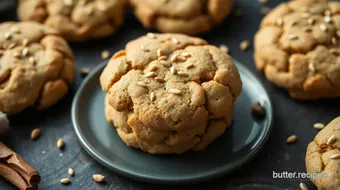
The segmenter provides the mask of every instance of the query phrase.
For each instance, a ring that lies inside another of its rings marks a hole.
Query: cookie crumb
[[[102,59],[108,59],[110,56],[110,52],[107,50],[103,50],[105,51],[102,51],[101,55]]]
[[[244,51],[248,50],[248,49],[250,45],[249,41],[245,40],[241,42],[240,45],[240,49]]]
[[[252,114],[256,117],[257,117],[261,118],[265,116],[265,111],[261,104],[259,103],[261,102],[255,101],[257,102],[253,102],[251,105]]]
[[[64,178],[60,180],[61,185],[62,184],[66,184],[65,185],[70,183],[71,181],[71,180],[67,178]]]
[[[221,51],[227,54],[229,53],[229,50],[228,46],[227,46],[223,44],[222,43],[219,47]]]
[[[316,123],[312,126],[316,129],[319,129],[320,130],[324,128],[326,126],[322,123]]]
[[[70,176],[74,176],[75,174],[74,170],[71,168],[68,169],[68,173]]]
[[[82,68],[80,71],[81,76],[84,77],[88,75],[90,71],[90,69],[88,68]]]
[[[40,129],[38,128],[34,128],[36,129],[32,130],[31,135],[31,139],[35,140],[36,139],[40,136]]]
[[[106,177],[100,174],[95,174],[94,173],[93,178],[96,182],[100,182],[99,183],[104,181],[105,178]]]
[[[267,7],[261,7],[260,12],[263,16],[264,15],[268,14],[271,10],[271,8]]]
[[[59,138],[57,142],[57,146],[59,149],[63,149],[64,147],[64,143],[65,145],[63,138]]]
[[[308,190],[308,188],[304,183],[301,183],[299,184],[300,190]]]
[[[288,144],[291,144],[296,142],[297,140],[297,136],[296,135],[292,135],[288,137],[286,141]]]

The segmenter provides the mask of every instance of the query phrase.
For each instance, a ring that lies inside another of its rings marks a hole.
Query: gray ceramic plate
[[[113,126],[107,123],[104,114],[104,98],[105,94],[101,89],[99,82],[99,77],[106,63],[106,62],[97,66],[84,80],[77,92],[74,99],[72,107],[72,120],[75,131],[82,145],[89,154],[100,163],[122,175],[136,179],[153,183],[174,184],[186,184],[210,179],[231,172],[247,162],[257,153],[264,144],[269,135],[273,118],[272,113],[272,106],[268,95],[258,80],[243,66],[239,63],[236,63],[242,78],[243,84],[243,90],[240,96],[236,102],[232,127],[224,134],[202,152],[190,152],[179,155],[152,155],[141,151],[137,149],[126,146],[117,134]],[[266,117],[262,120],[256,120],[251,116],[250,106],[253,101],[260,101],[264,106],[266,110]]]

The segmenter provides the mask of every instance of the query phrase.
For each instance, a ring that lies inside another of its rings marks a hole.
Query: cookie
[[[335,98],[340,96],[340,2],[334,2],[311,0],[299,0],[282,3],[266,16],[262,21],[260,29],[255,36],[255,50],[254,57],[257,69],[264,72],[267,79],[279,87],[287,89],[292,98],[310,100],[329,98]]]
[[[24,21],[30,20],[39,22],[43,24],[59,31],[64,38],[71,41],[82,41],[90,39],[101,38],[111,35],[123,23],[124,5],[125,0],[19,0],[18,13],[19,18]]]
[[[335,190],[339,189],[340,185],[340,117],[337,117],[332,121],[323,129],[317,134],[314,140],[308,145],[306,155],[306,168],[308,173],[320,173],[320,177],[311,178],[311,180],[320,190],[324,189],[331,190]]]
[[[129,0],[134,10],[136,16],[146,28],[152,29],[156,29],[162,32],[182,33],[192,35],[208,31],[215,25],[219,23],[231,12],[232,4],[232,0],[180,0],[182,1],[174,0]]]
[[[180,34],[154,34],[150,33],[145,36],[139,38],[128,43],[124,50],[117,52],[110,60],[99,78],[103,90],[107,92],[105,111],[107,120],[115,126],[121,139],[128,145],[153,154],[182,153],[189,150],[202,150],[224,132],[231,124],[234,103],[241,91],[242,86],[239,74],[230,56],[222,52],[219,48],[209,45],[204,40]]]
[[[39,109],[47,108],[59,101],[65,95],[69,88],[68,86],[72,81],[74,77],[74,60],[72,51],[65,40],[54,30],[35,22],[25,21],[27,22],[6,22],[0,24],[0,111],[11,115],[18,113],[31,106],[35,106]]]

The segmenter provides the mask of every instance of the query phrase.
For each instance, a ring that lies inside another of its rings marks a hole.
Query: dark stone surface
[[[328,100],[309,102],[292,100],[285,91],[278,88],[266,81],[262,73],[256,71],[253,59],[253,49],[244,52],[239,49],[239,43],[243,40],[252,41],[254,35],[258,28],[262,16],[260,12],[260,4],[255,0],[235,0],[236,6],[241,8],[244,13],[242,17],[230,17],[212,31],[201,36],[213,45],[227,44],[231,51],[231,55],[242,63],[258,76],[271,96],[274,109],[274,125],[272,133],[266,145],[251,162],[232,174],[206,183],[182,187],[162,186],[138,182],[118,175],[106,169],[91,158],[81,147],[73,131],[70,115],[70,109],[73,96],[82,80],[79,73],[81,67],[93,67],[101,61],[101,50],[108,49],[114,52],[124,48],[124,44],[147,32],[131,14],[127,13],[124,26],[115,34],[108,38],[84,43],[72,43],[71,45],[75,53],[77,68],[76,80],[67,96],[58,104],[47,110],[40,112],[30,109],[16,116],[10,118],[12,130],[6,137],[1,137],[5,144],[16,151],[30,163],[39,170],[42,177],[41,189],[176,189],[297,189],[300,182],[305,182],[311,189],[316,188],[306,179],[273,179],[272,175],[273,171],[280,172],[284,171],[297,172],[305,172],[305,164],[304,160],[306,147],[318,131],[311,126],[316,122],[327,123],[340,114],[340,100]],[[68,176],[67,171],[70,167],[74,168],[76,174],[70,185],[64,186],[59,183],[60,179]],[[16,19],[15,7],[0,13],[0,22]],[[91,176],[95,173],[106,175],[106,184],[100,184],[93,181]],[[30,133],[36,127],[40,128],[42,133],[41,137],[35,141],[30,140]],[[286,138],[293,134],[298,135],[298,142],[290,146],[286,144]],[[61,152],[56,146],[57,139],[63,137],[67,146]],[[16,189],[12,185],[0,178],[0,189]],[[272,7],[278,4],[280,0],[270,0],[268,6]],[[245,108],[246,112],[250,108]]]

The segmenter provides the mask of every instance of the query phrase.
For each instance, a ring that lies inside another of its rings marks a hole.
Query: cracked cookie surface
[[[335,98],[340,96],[340,2],[334,2],[311,0],[299,0],[281,4],[268,14],[262,21],[260,29],[255,36],[255,52],[254,57],[257,69],[265,73],[267,79],[280,87],[287,89],[291,97],[299,99],[304,99],[308,100],[328,98]]]
[[[202,150],[216,138],[222,134],[231,123],[233,108],[233,104],[239,95],[242,87],[240,77],[231,57],[215,47],[207,44],[204,40],[180,34],[149,34],[127,43],[125,50],[118,51],[111,59],[101,75],[100,80],[103,90],[107,92],[105,104],[106,119],[115,126],[119,135],[127,145],[141,149],[147,152],[156,154],[169,153],[182,153],[189,150]]]
[[[327,177],[319,178],[311,178],[311,181],[321,190],[335,190],[339,189],[340,185],[340,117],[337,117],[332,121],[316,135],[315,139],[308,145],[306,155],[306,168],[308,173],[322,173],[327,175]]]
[[[54,30],[35,22],[26,21],[28,22],[7,22],[0,24],[0,111],[9,114],[15,114],[22,111],[28,107],[35,106],[39,109],[43,109],[49,107],[61,99],[65,95],[68,90],[68,86],[72,81],[74,77],[74,60],[72,51],[65,40]]]
[[[55,29],[60,32],[65,39],[72,41],[82,41],[96,38],[100,38],[111,35],[123,22],[123,17],[125,0],[20,0],[18,8],[18,17],[23,21],[29,20],[36,21]]]
[[[182,1],[174,0],[130,0],[130,3],[134,9],[134,12],[136,16],[146,28],[154,28],[162,32],[181,33],[192,35],[208,31],[216,24],[220,23],[230,12],[232,8],[232,0],[180,0]]]

